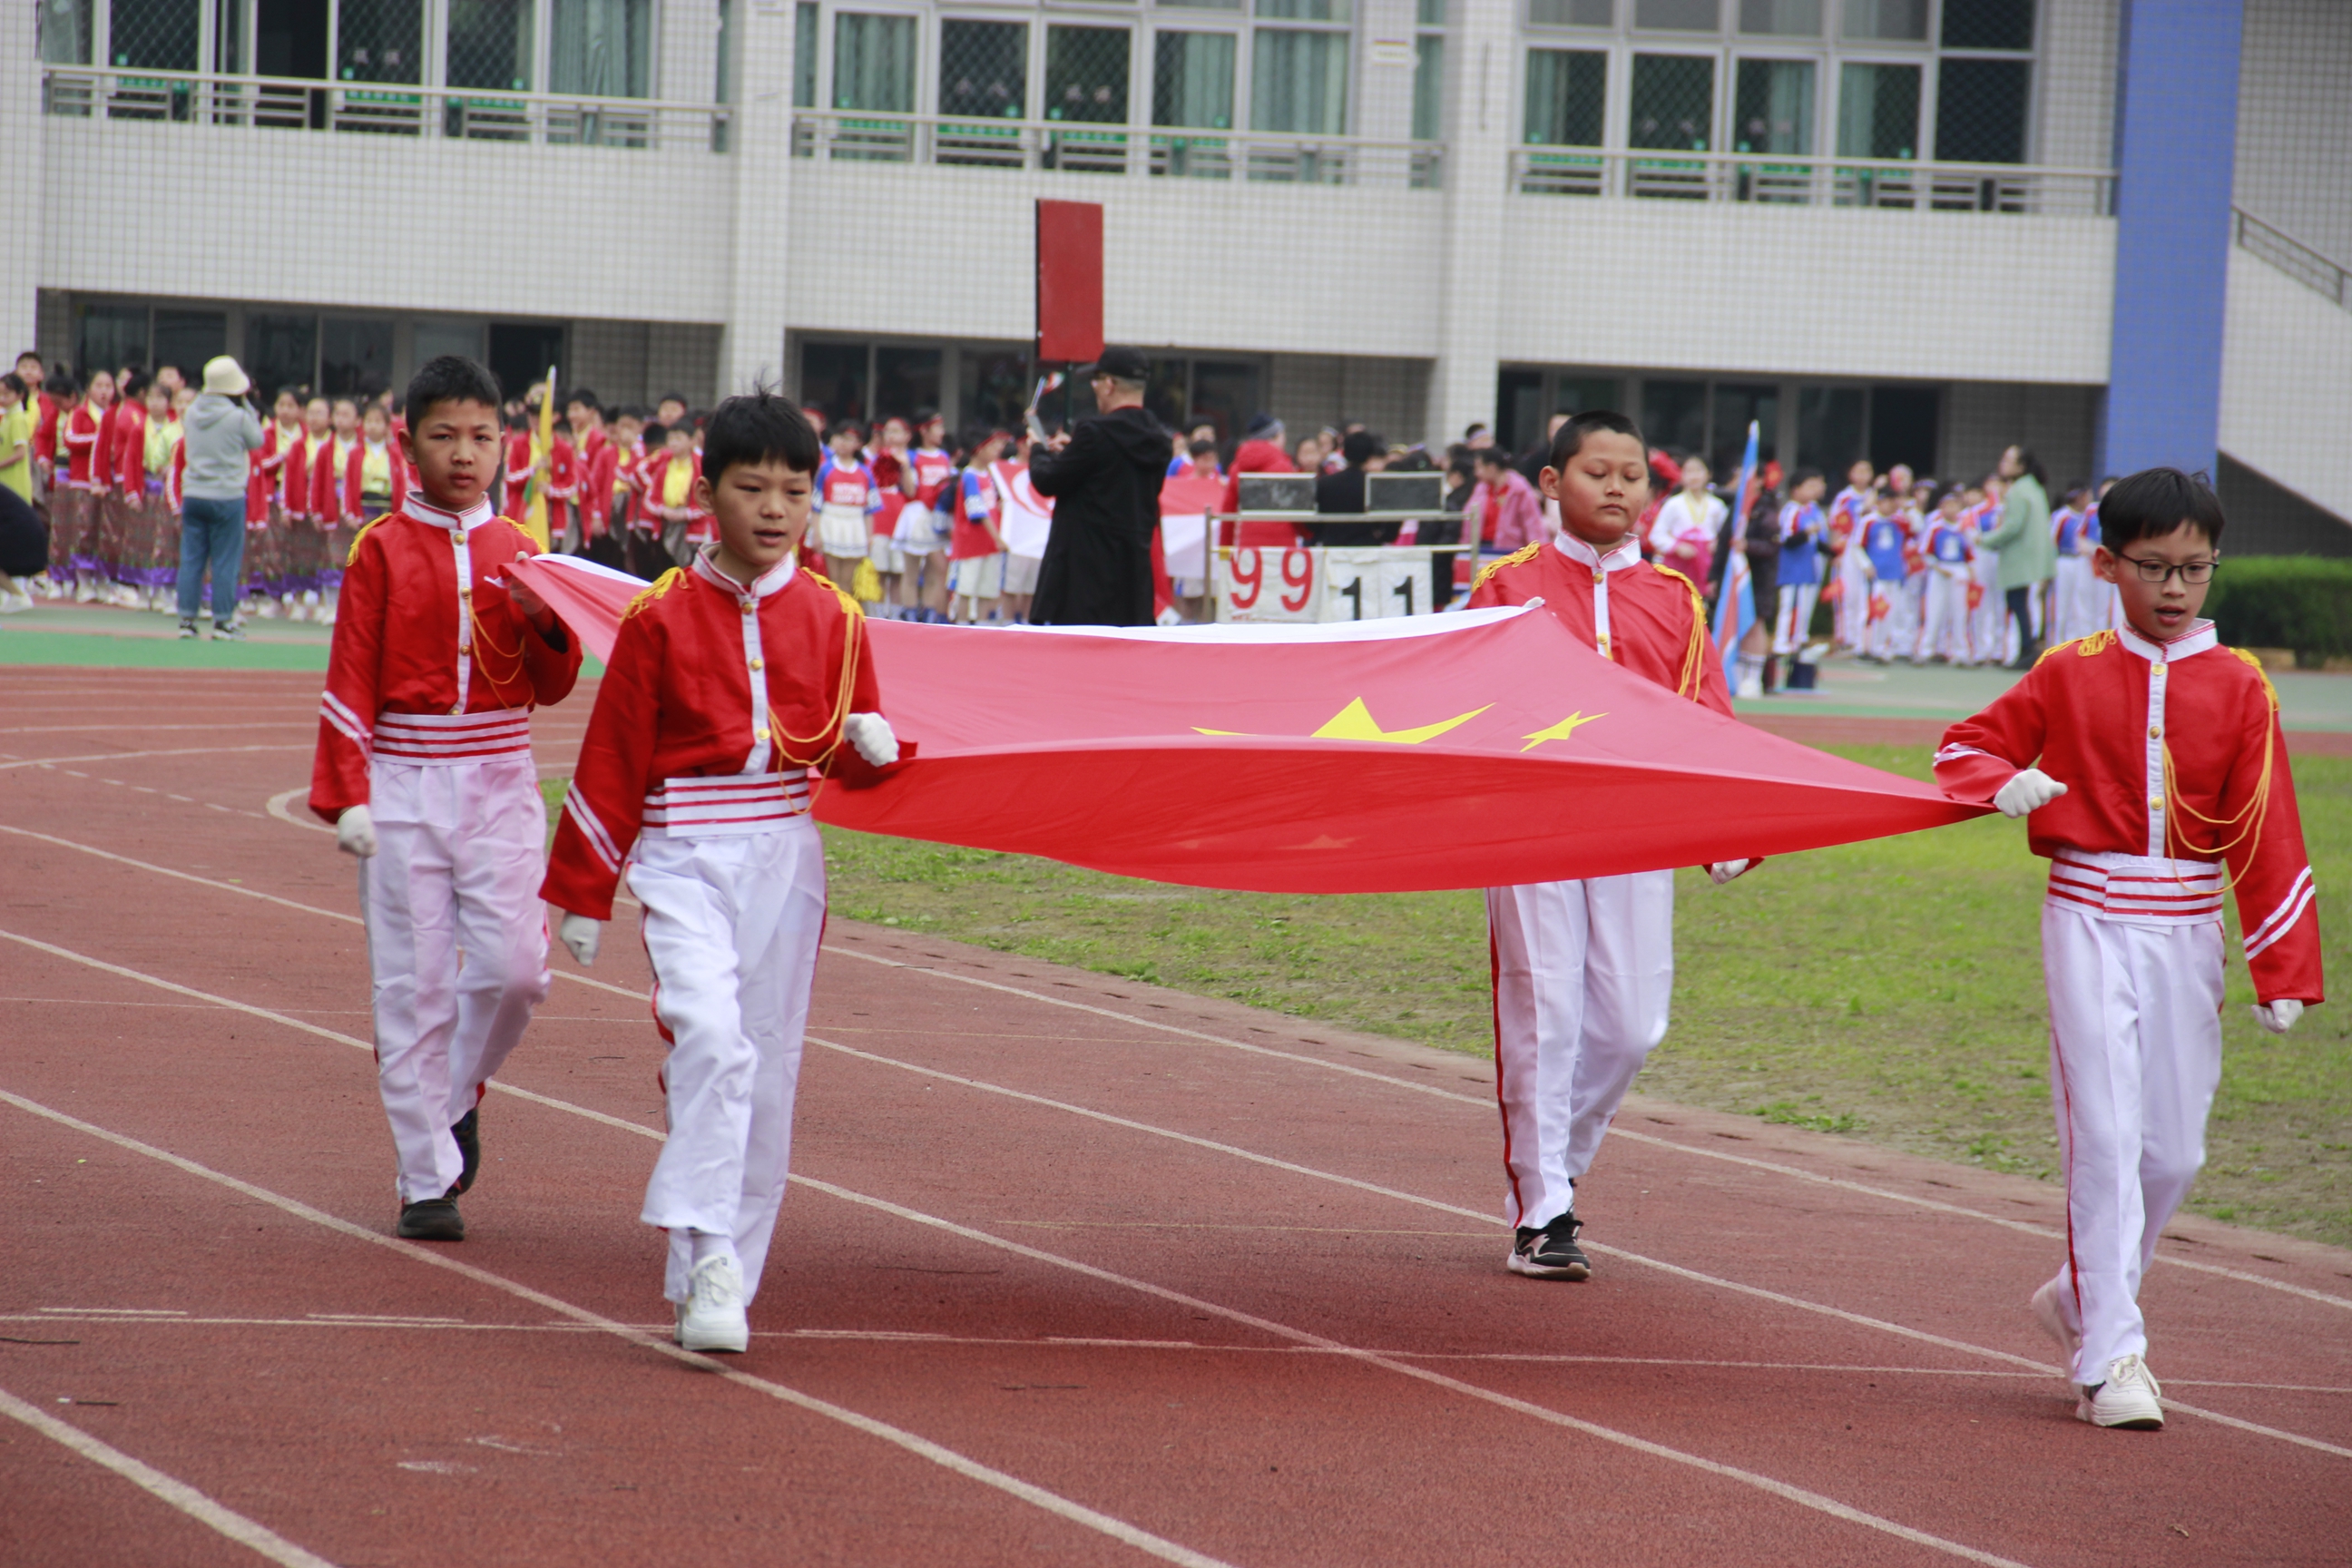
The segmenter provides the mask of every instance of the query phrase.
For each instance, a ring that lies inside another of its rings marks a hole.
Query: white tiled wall
[[[2100,387],[2022,384],[1958,383],[1947,388],[1937,477],[1966,481],[1979,479],[1994,470],[2002,451],[2011,445],[2029,445],[2042,464],[2050,480],[2053,505],[2068,483],[2095,480],[2092,467]]]
[[[2352,6],[2344,0],[2244,0],[2235,194],[2236,204],[2345,266],[2352,266]]]
[[[2242,249],[2231,249],[2221,392],[2220,447],[2234,458],[2342,518],[2352,519],[2352,468],[2346,462],[2347,432],[2352,432],[2352,314]]]

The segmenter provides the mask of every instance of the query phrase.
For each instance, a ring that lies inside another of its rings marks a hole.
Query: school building
[[[1108,331],[1154,354],[1153,407],[1231,432],[1262,408],[1300,429],[1354,417],[1393,437],[1443,441],[1479,420],[1524,447],[1555,409],[1621,405],[1666,445],[1731,455],[1751,417],[1781,461],[1840,468],[1858,455],[1946,476],[1983,471],[2008,441],[2032,442],[2060,481],[2166,460],[2214,469],[2251,547],[2352,551],[2352,5],[2314,0],[38,0],[0,11],[0,136],[22,181],[0,247],[0,336],[81,366],[238,354],[263,384],[383,385],[441,351],[480,354],[512,385],[555,365],[609,401],[712,397],[761,375],[845,416],[942,407],[955,425],[1014,418],[1032,373],[1034,197],[1098,201],[1105,208]]]

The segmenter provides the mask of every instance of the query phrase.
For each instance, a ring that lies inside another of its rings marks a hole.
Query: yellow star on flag
[[[1314,738],[1388,742],[1401,744],[1417,744],[1444,734],[1486,710],[1491,704],[1433,724],[1389,731],[1379,727],[1360,697],[1312,733]]]
[[[1522,747],[1523,753],[1548,741],[1570,739],[1578,728],[1606,717],[1606,713],[1585,716],[1580,710],[1548,727],[1522,737],[1528,743]]]

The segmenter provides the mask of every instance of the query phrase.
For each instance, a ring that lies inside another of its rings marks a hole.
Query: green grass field
[[[1724,889],[1690,872],[1679,879],[1675,1025],[1636,1087],[1642,1092],[2049,1179],[2057,1163],[2046,1079],[2046,1017],[2037,937],[2044,865],[2028,855],[2022,825],[1999,818],[1776,860]],[[1316,898],[1205,891],[1110,877],[1046,861],[828,830],[833,908],[841,914],[1475,1054],[1488,1050],[1488,970],[1481,900],[1475,892]],[[2242,964],[2232,958],[2223,1082],[2210,1128],[2209,1165],[2191,1201],[2200,1213],[2339,1244],[2352,1244],[2352,1010],[2321,1007],[2284,1039],[2259,1031],[2242,1005],[2252,1000]],[[2303,759],[2295,767],[2309,847],[2323,894],[2352,884],[2352,761]],[[1849,747],[1839,753],[1916,778],[1928,774],[1926,748]],[[2330,970],[2345,975],[2348,911],[2340,897],[2322,905]]]

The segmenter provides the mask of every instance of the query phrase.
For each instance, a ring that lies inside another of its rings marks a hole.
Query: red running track
[[[2192,1219],[2174,1227],[2146,1293],[2173,1421],[2152,1436],[2081,1426],[2022,1301],[2057,1259],[2061,1207],[2048,1186],[1654,1102],[1635,1101],[1587,1186],[1595,1280],[1542,1285],[1506,1274],[1491,1081],[1477,1061],[936,941],[836,921],[820,973],[789,1201],[746,1357],[688,1358],[664,1344],[658,1237],[634,1220],[659,1125],[642,953],[617,941],[594,975],[565,974],[485,1111],[486,1168],[460,1247],[394,1242],[387,1144],[367,1056],[366,980],[350,866],[303,816],[315,677],[14,670],[0,711],[0,1154],[14,1201],[0,1232],[0,1560],[11,1563],[1495,1563],[1545,1554],[1644,1563],[2342,1563],[2352,1534],[2352,1257]],[[541,761],[562,766],[587,710],[577,701],[543,717]]]

